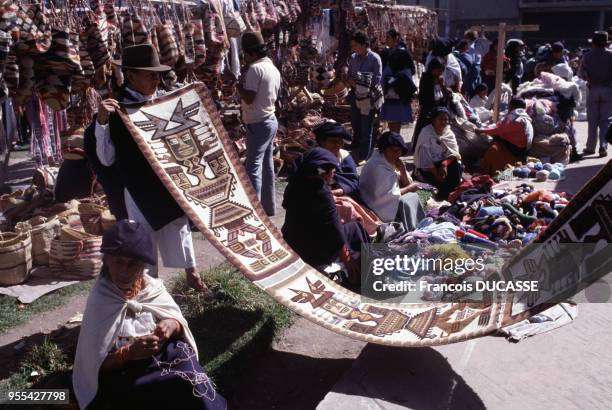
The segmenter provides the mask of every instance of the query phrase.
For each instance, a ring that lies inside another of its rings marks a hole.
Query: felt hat
[[[241,42],[241,48],[244,50],[250,50],[255,49],[259,47],[265,46],[266,44],[262,35],[261,32],[246,32],[242,35]]]
[[[105,232],[102,239],[101,252],[107,255],[114,255],[139,260],[150,265],[156,265],[157,261],[155,256],[151,231],[141,224],[137,222],[128,220],[119,221]]]
[[[386,148],[396,146],[402,148],[402,156],[408,155],[409,149],[401,135],[395,132],[387,131],[381,135],[378,141],[378,147],[380,151],[384,151]]]
[[[325,121],[313,129],[313,133],[314,133],[317,141],[325,140],[327,138],[331,138],[338,137],[342,139],[347,142],[352,142],[352,136],[345,127],[341,124],[334,121]]]
[[[595,31],[592,38],[590,42],[596,45],[606,45],[609,43],[609,39],[608,32],[604,31]]]
[[[122,52],[122,56],[121,60],[113,60],[113,64],[117,65],[124,69],[141,70],[160,72],[165,72],[171,70],[169,66],[160,64],[160,62],[158,54],[154,47],[150,44],[140,44],[132,46],[125,47]]]
[[[556,43],[552,44],[551,50],[554,52],[562,52],[565,48],[564,44],[561,42],[554,42]]]
[[[431,120],[435,119],[438,115],[442,114],[446,114],[450,116],[450,112],[449,111],[446,107],[440,106],[435,106],[428,114],[428,118]]]

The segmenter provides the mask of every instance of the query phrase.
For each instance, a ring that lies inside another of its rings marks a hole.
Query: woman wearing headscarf
[[[153,278],[144,273],[146,264],[152,264],[155,258],[150,230],[137,221],[122,220],[104,233],[101,249],[104,255],[103,269],[88,298],[78,341],[73,374],[73,385],[80,408],[101,406],[111,408],[150,409],[155,408],[205,409],[226,409],[226,400],[217,393],[199,363],[196,344],[187,322],[160,279]]]
[[[362,201],[359,191],[359,176],[356,165],[349,152],[343,149],[344,141],[351,141],[351,136],[344,126],[334,121],[330,120],[319,125],[313,129],[318,145],[323,148],[331,152],[337,159],[337,163],[334,175],[333,183],[330,187],[334,196],[337,209],[341,219],[345,223],[355,220],[361,222],[365,230],[371,235],[375,234],[378,226],[381,222],[375,214],[362,205]]]
[[[418,99],[419,97],[420,113],[416,123],[412,143],[412,147],[416,146],[420,132],[428,123],[429,113],[437,106],[447,106],[450,100],[451,96],[450,92],[445,88],[443,79],[444,65],[437,59],[433,59],[429,63],[425,72],[421,77],[420,81]]]
[[[461,157],[455,136],[450,127],[450,113],[445,107],[436,107],[431,114],[431,124],[422,130],[416,147],[414,156],[415,166],[418,173],[424,181],[438,188],[440,198],[446,199],[451,192],[459,185],[462,179],[462,172]]]
[[[415,192],[418,188],[407,173],[406,168],[400,157],[408,155],[408,149],[401,135],[390,131],[383,133],[378,142],[378,149],[363,168],[360,179],[360,191],[365,204],[376,213],[383,222],[401,222],[407,231],[411,231],[415,229],[418,223],[425,215],[418,196]]]
[[[369,237],[359,222],[341,223],[330,186],[333,182],[337,159],[331,152],[318,146],[306,152],[296,161],[297,171],[290,179],[284,195],[283,206],[286,210],[285,221],[281,230],[284,238],[305,262],[316,268],[322,268],[338,260],[342,261],[347,266],[350,284],[359,283],[359,255],[361,244],[369,242]]]
[[[355,162],[349,152],[343,149],[345,142],[349,142],[353,139],[351,135],[342,124],[330,120],[324,122],[313,129],[316,139],[318,145],[332,153],[337,159],[333,183],[331,187],[334,196],[348,196],[359,201],[359,176]]]

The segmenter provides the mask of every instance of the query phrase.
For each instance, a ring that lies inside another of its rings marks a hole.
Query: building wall
[[[501,1],[487,0],[399,0],[397,4],[414,5],[420,5],[437,11],[439,16],[439,26],[441,35],[452,36],[462,36],[464,31],[473,25],[482,25],[495,24],[502,21],[509,23],[518,23],[520,15],[518,5],[519,0],[505,0]]]
[[[446,36],[461,37],[464,31],[471,26],[497,24],[502,21],[511,24],[540,24],[540,31],[533,33],[508,33],[509,38],[515,37],[524,38],[531,43],[552,42],[562,40],[572,47],[589,45],[585,40],[590,37],[595,30],[605,29],[612,26],[612,0],[399,0],[398,4],[419,5],[438,11],[440,34]],[[491,32],[488,37],[496,37]]]

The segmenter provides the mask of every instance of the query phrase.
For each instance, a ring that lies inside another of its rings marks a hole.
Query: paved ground
[[[435,348],[401,349],[370,345],[366,346],[351,368],[338,382],[316,409],[323,410],[343,408],[357,409],[477,409],[481,408],[504,409],[536,408],[540,409],[609,408],[612,397],[612,355],[612,303],[579,304],[579,316],[573,323],[553,331],[513,344],[500,337],[486,337],[462,343]],[[545,183],[538,186],[574,193],[608,161],[594,156],[569,166],[566,180],[558,183]],[[578,134],[583,146],[586,139],[586,123],[578,123]]]

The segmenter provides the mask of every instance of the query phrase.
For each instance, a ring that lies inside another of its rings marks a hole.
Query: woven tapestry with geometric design
[[[157,175],[188,216],[211,243],[252,282],[282,304],[319,325],[344,335],[364,341],[395,346],[429,346],[451,343],[486,335],[544,309],[549,298],[528,303],[512,303],[519,295],[503,294],[488,304],[444,303],[394,305],[362,302],[359,295],[342,288],[303,262],[284,241],[280,232],[265,214],[255,195],[248,178],[204,85],[196,83],[149,102],[137,108],[124,107],[120,116]],[[553,240],[555,232],[571,231],[577,241],[585,239],[571,223],[576,214],[588,215],[591,228],[602,227],[600,239],[612,243],[610,230],[612,215],[612,161],[575,197],[539,241]],[[518,257],[526,257],[528,249]],[[568,289],[558,289],[561,294]]]

